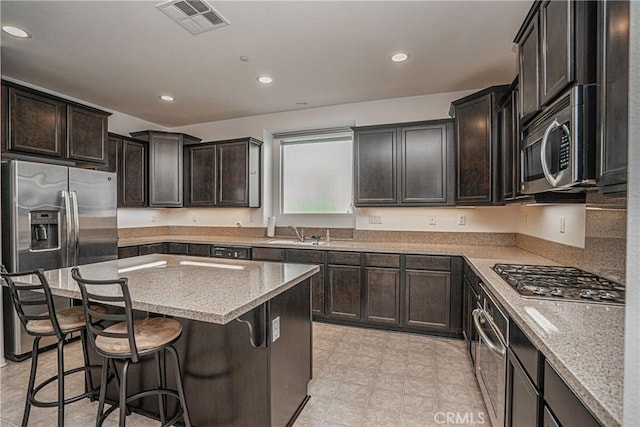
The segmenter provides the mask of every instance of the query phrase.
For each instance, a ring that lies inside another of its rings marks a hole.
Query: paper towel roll
[[[267,231],[267,237],[274,237],[275,235],[275,217],[273,216],[269,217],[268,216]]]

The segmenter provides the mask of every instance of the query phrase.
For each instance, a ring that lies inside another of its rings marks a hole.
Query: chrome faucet
[[[299,241],[302,242],[306,241],[305,240],[305,233],[304,229],[300,229],[301,232],[299,232],[297,228],[294,226],[291,225],[287,228],[293,229],[295,232]]]

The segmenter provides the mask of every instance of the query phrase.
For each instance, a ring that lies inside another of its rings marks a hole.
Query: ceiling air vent
[[[206,2],[201,0],[170,0],[170,1],[157,5],[157,8],[194,35],[229,25],[228,21]]]

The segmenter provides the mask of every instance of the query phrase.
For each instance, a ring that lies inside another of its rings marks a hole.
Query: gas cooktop
[[[624,304],[625,298],[625,289],[623,285],[573,267],[546,266],[536,265],[496,264],[493,268],[499,275],[523,297],[553,299],[571,301],[579,301],[597,303]]]

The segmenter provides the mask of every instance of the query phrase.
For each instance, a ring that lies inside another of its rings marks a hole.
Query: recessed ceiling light
[[[3,26],[2,25],[2,30],[7,33],[13,36],[21,38],[29,38],[32,36],[31,35],[22,29],[14,26],[7,25]]]
[[[241,56],[240,57],[240,61],[243,62],[247,62],[249,61],[249,57],[247,56],[243,56],[245,55]]]
[[[295,103],[298,106],[306,106],[307,104],[307,102],[305,101],[299,101]]]
[[[406,53],[402,52],[399,52],[392,55],[391,58],[392,61],[397,63],[406,61],[409,57],[410,56]]]
[[[169,95],[162,95],[158,97],[164,101],[169,101],[167,102],[174,101],[174,97]]]
[[[261,76],[257,78],[257,81],[264,84],[268,84],[273,82],[273,80],[271,77],[267,76]]]

